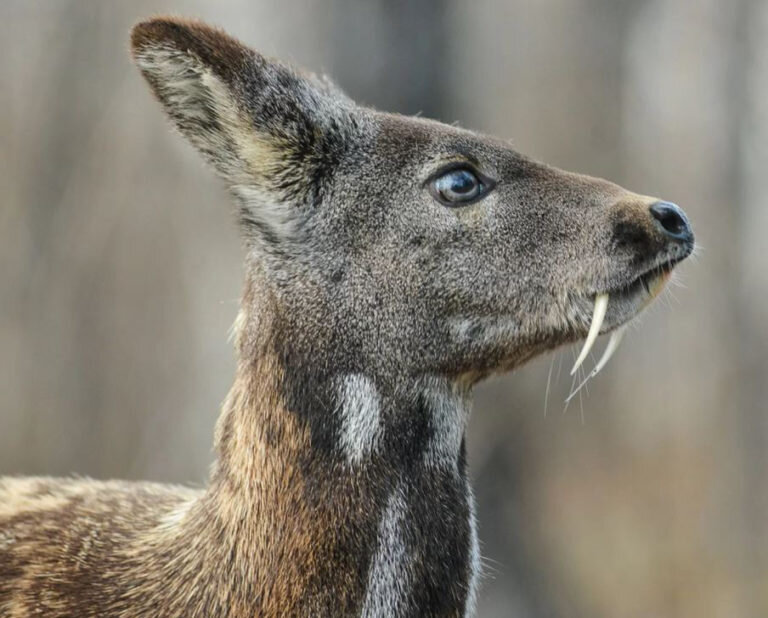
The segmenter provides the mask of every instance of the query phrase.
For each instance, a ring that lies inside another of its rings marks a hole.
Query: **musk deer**
[[[237,200],[247,270],[241,309],[236,322],[237,373],[215,430],[216,461],[205,491],[150,484],[10,477],[0,481],[0,614],[7,616],[364,616],[469,615],[473,611],[480,560],[464,443],[472,386],[491,374],[510,370],[541,353],[587,337],[587,349],[598,333],[617,332],[655,297],[676,264],[691,253],[695,241],[685,214],[673,204],[631,193],[607,181],[557,170],[515,152],[506,142],[429,120],[384,113],[356,105],[327,80],[269,60],[219,30],[194,21],[158,17],[135,26],[131,41],[133,58],[169,117],[221,176]]]

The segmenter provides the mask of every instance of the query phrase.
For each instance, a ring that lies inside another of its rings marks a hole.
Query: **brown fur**
[[[216,428],[216,463],[205,491],[155,485],[84,480],[0,479],[0,616],[153,617],[375,615],[465,615],[472,612],[480,561],[463,444],[471,386],[492,372],[511,369],[537,354],[585,336],[595,294],[611,292],[605,330],[625,324],[652,298],[647,283],[656,272],[667,272],[693,249],[693,236],[681,210],[664,225],[651,210],[656,200],[635,195],[603,180],[567,173],[526,158],[501,141],[422,119],[410,119],[358,107],[326,81],[266,59],[220,31],[196,22],[161,17],[138,25],[131,36],[134,59],[170,118],[220,174],[238,199],[246,252],[246,285],[237,327],[238,372]],[[434,178],[450,177],[457,163],[486,181],[490,190],[473,202],[445,204],[434,195]]]
[[[347,472],[306,459],[309,436],[276,396],[281,376],[267,337],[259,340],[264,347],[259,362],[242,364],[217,426],[216,445],[219,456],[210,487],[204,492],[151,484],[41,479],[4,479],[0,484],[0,608],[5,616],[95,616],[245,616],[258,614],[268,616],[344,613],[354,610],[365,582],[363,574],[356,578],[354,569],[344,569],[344,556],[353,556],[343,530],[354,529],[348,518],[367,517],[351,507],[366,499],[352,490],[345,501],[307,501],[306,484],[312,483],[314,495],[331,497],[354,479],[343,479]]]

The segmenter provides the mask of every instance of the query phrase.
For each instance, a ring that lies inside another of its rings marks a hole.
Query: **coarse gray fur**
[[[521,155],[503,141],[430,120],[393,115],[358,106],[328,81],[265,58],[221,31],[195,21],[158,17],[135,26],[132,36],[133,58],[173,123],[216,170],[236,198],[245,247],[246,277],[241,311],[236,324],[238,369],[215,432],[217,458],[207,490],[198,491],[148,484],[46,479],[0,479],[0,613],[4,616],[286,616],[290,615],[461,616],[473,613],[480,563],[473,499],[467,476],[464,437],[473,385],[492,373],[510,370],[538,354],[585,337],[596,294],[611,294],[603,333],[627,322],[656,295],[649,283],[689,254],[694,240],[674,241],[648,210],[656,201],[602,180],[562,171]],[[435,198],[432,181],[450,166],[470,167],[494,185],[487,195],[471,204],[448,206]]]

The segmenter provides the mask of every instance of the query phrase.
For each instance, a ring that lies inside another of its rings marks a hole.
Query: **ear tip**
[[[138,53],[144,49],[164,43],[180,44],[182,40],[189,37],[191,32],[195,31],[210,30],[210,27],[196,20],[166,15],[161,15],[137,22],[131,29],[130,40],[131,49],[134,54]]]
[[[134,56],[149,47],[155,46],[159,43],[170,38],[170,30],[172,26],[171,18],[159,17],[142,21],[134,25],[130,34],[130,47]]]
[[[151,52],[153,48],[169,47],[185,53],[191,52],[205,63],[210,65],[222,76],[229,74],[233,67],[239,66],[250,53],[249,48],[223,31],[198,20],[173,16],[160,15],[137,23],[131,30],[131,52],[136,61],[145,52]]]

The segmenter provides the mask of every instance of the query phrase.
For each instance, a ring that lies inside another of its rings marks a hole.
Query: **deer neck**
[[[205,501],[207,513],[238,530],[235,552],[265,588],[261,595],[273,599],[281,611],[306,611],[376,615],[443,612],[459,615],[472,604],[478,560],[472,496],[465,473],[464,432],[469,412],[469,394],[445,377],[422,375],[383,379],[371,372],[337,373],[305,363],[292,364],[280,338],[265,325],[262,312],[259,336],[253,336],[254,324],[239,335],[240,360],[236,380],[217,425],[216,442],[217,460]]]

